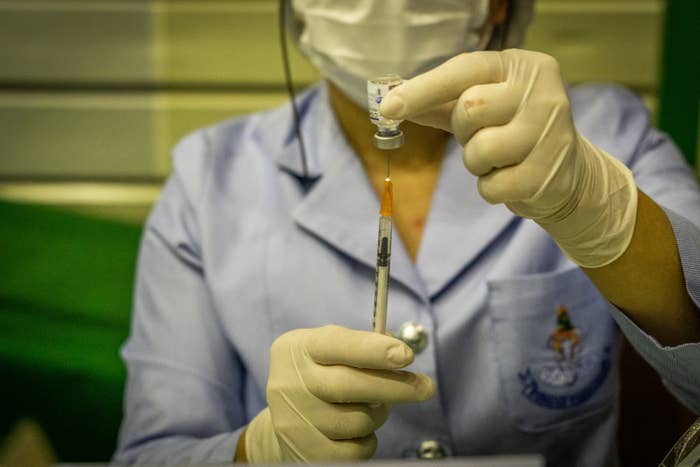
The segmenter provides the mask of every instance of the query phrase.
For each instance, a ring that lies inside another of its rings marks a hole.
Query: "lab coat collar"
[[[307,167],[305,173],[300,146],[295,129],[291,104],[288,102],[272,116],[280,121],[272,122],[269,126],[285,128],[285,132],[282,146],[275,158],[277,165],[284,170],[301,179],[307,178],[310,182],[321,176],[328,158],[329,153],[319,149],[328,146],[318,146],[317,141],[318,138],[328,139],[327,131],[324,131],[325,122],[333,118],[328,101],[326,85],[320,84],[308,89],[296,96],[297,108],[299,112],[301,121],[300,128],[305,149]],[[327,141],[318,141],[319,142],[327,143]]]
[[[371,268],[375,268],[379,201],[365,173],[360,161],[347,142],[332,112],[325,87],[323,86],[299,100],[306,112],[302,125],[307,146],[308,172],[317,180],[293,213],[294,219],[301,227],[346,255]],[[479,256],[516,217],[502,205],[491,206],[478,195],[476,179],[464,169],[461,158],[461,147],[452,139],[443,163],[427,221],[416,263],[412,263],[396,231],[393,238],[391,278],[407,287],[424,300],[428,300],[441,292]],[[292,131],[291,137],[277,160],[280,167],[299,177],[303,176],[298,147]]]

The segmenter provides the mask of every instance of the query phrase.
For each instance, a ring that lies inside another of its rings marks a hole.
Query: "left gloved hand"
[[[632,238],[637,212],[637,189],[630,170],[610,155],[595,147],[577,132],[559,67],[556,59],[541,53],[513,49],[500,52],[476,52],[462,54],[392,90],[382,101],[381,111],[385,117],[398,120],[406,119],[452,132],[464,147],[463,160],[468,170],[478,178],[478,191],[489,203],[503,203],[516,214],[534,220],[546,229],[567,255],[578,264],[585,267],[600,267],[612,262],[623,254]]]

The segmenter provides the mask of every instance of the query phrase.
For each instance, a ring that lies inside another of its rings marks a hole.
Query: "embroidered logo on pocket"
[[[576,407],[590,399],[605,381],[611,366],[611,347],[607,346],[601,350],[587,349],[579,331],[572,323],[567,309],[562,305],[556,310],[556,329],[550,335],[547,341],[547,358],[531,365],[518,375],[522,386],[522,393],[527,399],[540,406],[552,409],[564,409]]]

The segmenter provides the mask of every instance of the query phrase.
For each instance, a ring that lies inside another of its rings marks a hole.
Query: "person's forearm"
[[[669,221],[663,210],[652,200],[639,190],[638,209],[633,237],[625,253],[614,262],[604,267],[590,269],[582,268],[605,297],[623,311],[639,326],[646,332],[654,337],[662,344],[671,346],[691,342],[700,342],[700,315],[695,308],[686,289],[684,276],[674,234]]]
[[[247,463],[247,458],[245,446],[246,429],[244,429],[239,438],[234,458],[234,463]]]

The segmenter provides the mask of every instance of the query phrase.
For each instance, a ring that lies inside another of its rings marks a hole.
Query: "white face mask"
[[[429,70],[451,57],[465,51],[483,50],[490,39],[490,30],[485,34],[478,31],[487,19],[490,0],[292,0],[292,8],[295,16],[303,25],[298,39],[300,48],[324,77],[330,80],[358,105],[367,108],[366,79],[389,74],[397,74],[404,78],[410,78]]]

